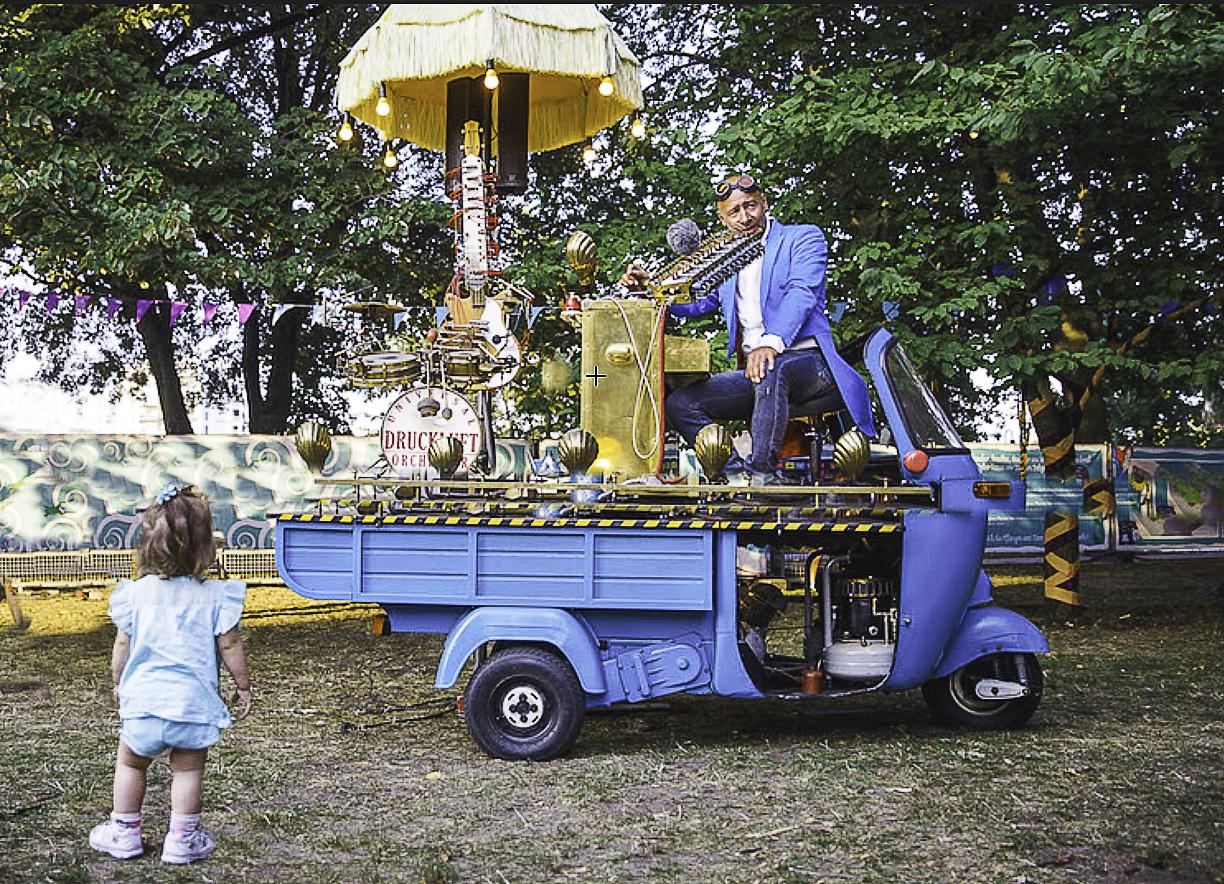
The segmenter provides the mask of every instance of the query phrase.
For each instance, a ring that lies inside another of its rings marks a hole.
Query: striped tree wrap
[[[1048,599],[1079,607],[1079,575],[1080,567],[1079,544],[1079,520],[1077,514],[1063,510],[1053,509],[1046,512],[1044,534],[1044,596]]]

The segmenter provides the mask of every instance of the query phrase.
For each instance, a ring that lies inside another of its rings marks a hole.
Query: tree
[[[1061,399],[1079,441],[1159,433],[1168,444],[1224,444],[1218,423],[1224,324],[1209,300],[1179,314],[1175,330],[1164,323],[1139,345],[1126,345],[1156,318],[1219,294],[1220,202],[1218,96],[1224,83],[1224,25],[1218,7],[1202,6],[801,6],[765,4],[711,7],[680,5],[651,10],[655,26],[638,30],[634,47],[652,66],[651,119],[669,148],[651,147],[658,160],[625,161],[621,172],[653,197],[654,181],[693,210],[709,198],[675,182],[675,175],[746,168],[766,181],[779,217],[821,223],[831,240],[830,298],[849,302],[837,333],[849,337],[896,314],[895,329],[963,428],[1023,387],[1028,398]],[[635,207],[621,200],[629,228],[676,203],[665,198]],[[1118,423],[1142,400],[1149,430]],[[983,369],[995,380],[984,392],[972,377]]]
[[[191,433],[181,371],[194,373],[207,400],[246,391],[251,433],[280,432],[303,416],[322,418],[337,431],[346,429],[348,410],[334,364],[344,336],[336,329],[305,326],[308,310],[291,309],[272,325],[277,304],[317,304],[322,293],[390,300],[443,285],[450,259],[442,204],[398,187],[423,172],[411,162],[396,176],[385,176],[361,153],[335,147],[335,114],[328,111],[340,57],[377,15],[378,7],[207,6],[35,6],[0,17],[0,111],[6,119],[0,175],[0,256],[32,280],[65,293],[121,298],[131,318],[140,299],[157,302],[134,326],[112,321],[97,308],[80,315],[24,310],[14,328],[42,356],[43,378],[117,397],[123,382],[151,374],[157,385],[167,433]],[[191,309],[171,328],[170,295],[196,307],[204,300],[260,305],[237,341],[218,338],[202,353],[198,342],[209,333]]]

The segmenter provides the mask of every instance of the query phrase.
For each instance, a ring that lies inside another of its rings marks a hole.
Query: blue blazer
[[[813,225],[784,225],[773,219],[770,224],[763,260],[761,284],[763,319],[766,333],[778,335],[789,348],[795,341],[814,337],[829,366],[847,409],[858,427],[871,438],[875,437],[869,393],[863,377],[837,353],[826,311],[827,244],[822,229]],[[738,318],[736,313],[737,275],[733,275],[715,291],[689,304],[670,305],[669,314],[684,317],[703,315],[720,308],[729,332],[729,353],[733,358],[738,332]]]

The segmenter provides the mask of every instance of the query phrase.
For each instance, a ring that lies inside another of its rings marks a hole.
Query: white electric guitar
[[[489,294],[491,287],[491,261],[486,216],[484,169],[480,156],[479,127],[470,121],[465,128],[465,154],[460,171],[460,206],[461,226],[460,249],[460,272],[455,284],[447,296],[447,304],[453,321],[458,324],[473,324],[480,328],[481,345],[486,351],[484,355],[497,363],[501,368],[491,373],[483,385],[491,389],[503,386],[516,376],[521,361],[519,343],[506,326],[501,303]]]

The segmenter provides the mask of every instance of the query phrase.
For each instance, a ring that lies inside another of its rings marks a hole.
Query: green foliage
[[[335,146],[333,113],[328,111],[339,57],[379,11],[373,6],[300,14],[281,29],[249,41],[243,36],[275,23],[278,12],[265,7],[45,7],[4,14],[0,31],[0,112],[6,121],[0,170],[0,255],[30,280],[66,294],[183,300],[262,304],[240,338],[215,333],[218,327],[236,328],[231,307],[211,329],[201,326],[199,309],[188,310],[173,330],[156,312],[139,327],[109,321],[95,308],[82,317],[27,308],[3,343],[10,350],[20,342],[41,356],[44,379],[119,396],[126,385],[151,373],[157,380],[169,431],[187,432],[186,414],[172,402],[180,372],[198,380],[186,397],[225,401],[245,387],[252,432],[281,432],[304,415],[323,419],[335,432],[347,429],[349,407],[333,377],[342,329],[300,329],[307,311],[291,311],[272,329],[273,307],[279,303],[316,304],[324,296],[395,300],[426,307],[420,292],[444,285],[450,258],[443,205],[398,192],[399,179],[382,175],[368,156]],[[228,51],[207,56],[216,45]],[[8,298],[0,310],[16,309]]]
[[[691,184],[736,167],[753,171],[767,183],[774,212],[784,221],[818,223],[831,240],[829,299],[849,306],[835,333],[850,338],[884,321],[886,304],[898,306],[896,330],[962,426],[1027,384],[1050,376],[1071,387],[1104,365],[1110,436],[1144,442],[1158,426],[1162,438],[1219,445],[1224,369],[1222,312],[1200,309],[1123,354],[1117,350],[1159,316],[1165,306],[1220,293],[1221,196],[1218,97],[1224,90],[1224,20],[1214,6],[816,5],[669,6],[651,11],[652,28],[625,34],[654,76],[647,103],[658,141],[624,162],[619,176],[648,188],[657,180],[677,198],[639,206],[622,202],[633,230],[657,231],[650,218],[699,211],[707,196]],[[1114,408],[1131,399],[1149,404],[1141,424],[1129,423],[1135,410]],[[994,380],[987,393],[970,376],[978,369]],[[692,179],[687,187],[673,185],[677,171]],[[1163,382],[1179,395],[1158,395]]]

